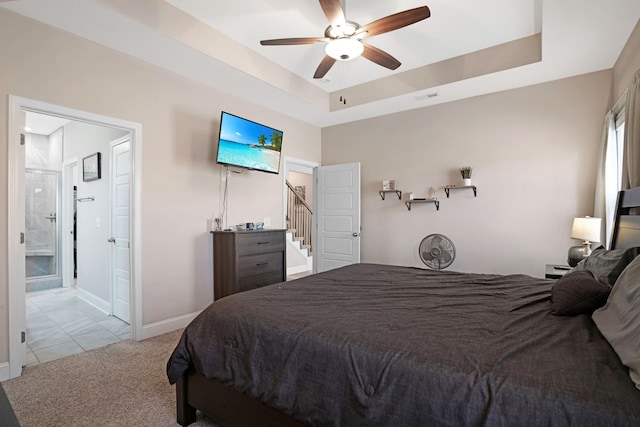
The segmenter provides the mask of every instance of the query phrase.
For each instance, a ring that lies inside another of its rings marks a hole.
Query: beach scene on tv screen
[[[223,114],[221,126],[217,160],[221,163],[236,165],[244,167],[278,173],[283,132],[231,115]]]

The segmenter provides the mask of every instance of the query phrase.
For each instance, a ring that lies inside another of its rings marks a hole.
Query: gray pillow
[[[613,287],[607,302],[604,306],[593,313],[592,318],[599,330],[616,352],[623,364],[629,368],[629,374],[636,387],[640,390],[640,257],[636,257],[627,267],[620,276]]]
[[[592,251],[591,255],[578,263],[572,271],[579,271],[588,270],[593,272],[598,279],[607,281],[612,287],[618,277],[626,267],[640,252],[640,247],[636,247],[625,249],[606,250],[602,245]]]
[[[593,311],[603,306],[606,302],[611,290],[611,286],[604,281],[598,279],[591,271],[586,270],[584,271],[574,271],[567,273],[556,281],[551,291],[551,298],[552,314],[557,315],[561,315],[572,316],[580,314],[592,314]]]

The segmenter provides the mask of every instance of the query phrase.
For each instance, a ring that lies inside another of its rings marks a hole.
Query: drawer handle
[[[268,265],[268,262],[265,262],[261,263],[257,263],[256,266],[261,266]]]
[[[269,241],[265,241],[263,242],[257,242],[258,245],[267,244],[271,243]]]

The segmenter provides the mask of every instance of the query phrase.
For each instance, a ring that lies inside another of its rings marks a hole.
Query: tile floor
[[[106,314],[80,298],[74,288],[57,288],[48,290],[30,292],[26,293],[27,341],[26,366],[31,366],[101,347],[113,343],[130,338],[130,328],[128,324],[115,317]]]

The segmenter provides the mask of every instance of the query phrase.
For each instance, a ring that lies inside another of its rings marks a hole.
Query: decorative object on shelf
[[[100,151],[90,155],[83,158],[83,181],[87,182],[101,179],[101,155]]]
[[[433,199],[436,200],[437,198],[437,188],[433,187],[430,187],[429,192],[429,199]]]
[[[463,179],[463,185],[466,186],[471,186],[472,167],[468,166],[467,166],[460,168],[460,172]]]
[[[408,210],[411,210],[411,207],[413,203],[434,203],[436,207],[436,210],[439,210],[439,201],[434,199],[416,198],[414,198],[409,200],[405,201],[405,205],[406,205]]]
[[[474,197],[477,197],[477,186],[473,185],[458,186],[454,185],[448,185],[444,187],[444,188],[447,198],[449,198],[450,192],[450,190],[454,190],[461,189],[469,188],[473,189]]]
[[[395,191],[395,180],[383,180],[382,183],[382,190],[385,191]]]
[[[569,248],[568,255],[568,263],[571,267],[575,267],[581,260],[587,257],[591,254],[591,242],[599,242],[601,238],[601,218],[587,217],[578,217],[574,218],[570,237],[573,239],[583,240],[583,244],[578,246],[573,246]]]
[[[440,270],[446,268],[452,264],[455,258],[456,250],[452,241],[446,236],[439,234],[432,234],[425,237],[421,242],[418,249],[418,253],[422,262],[430,268],[436,270]]]

